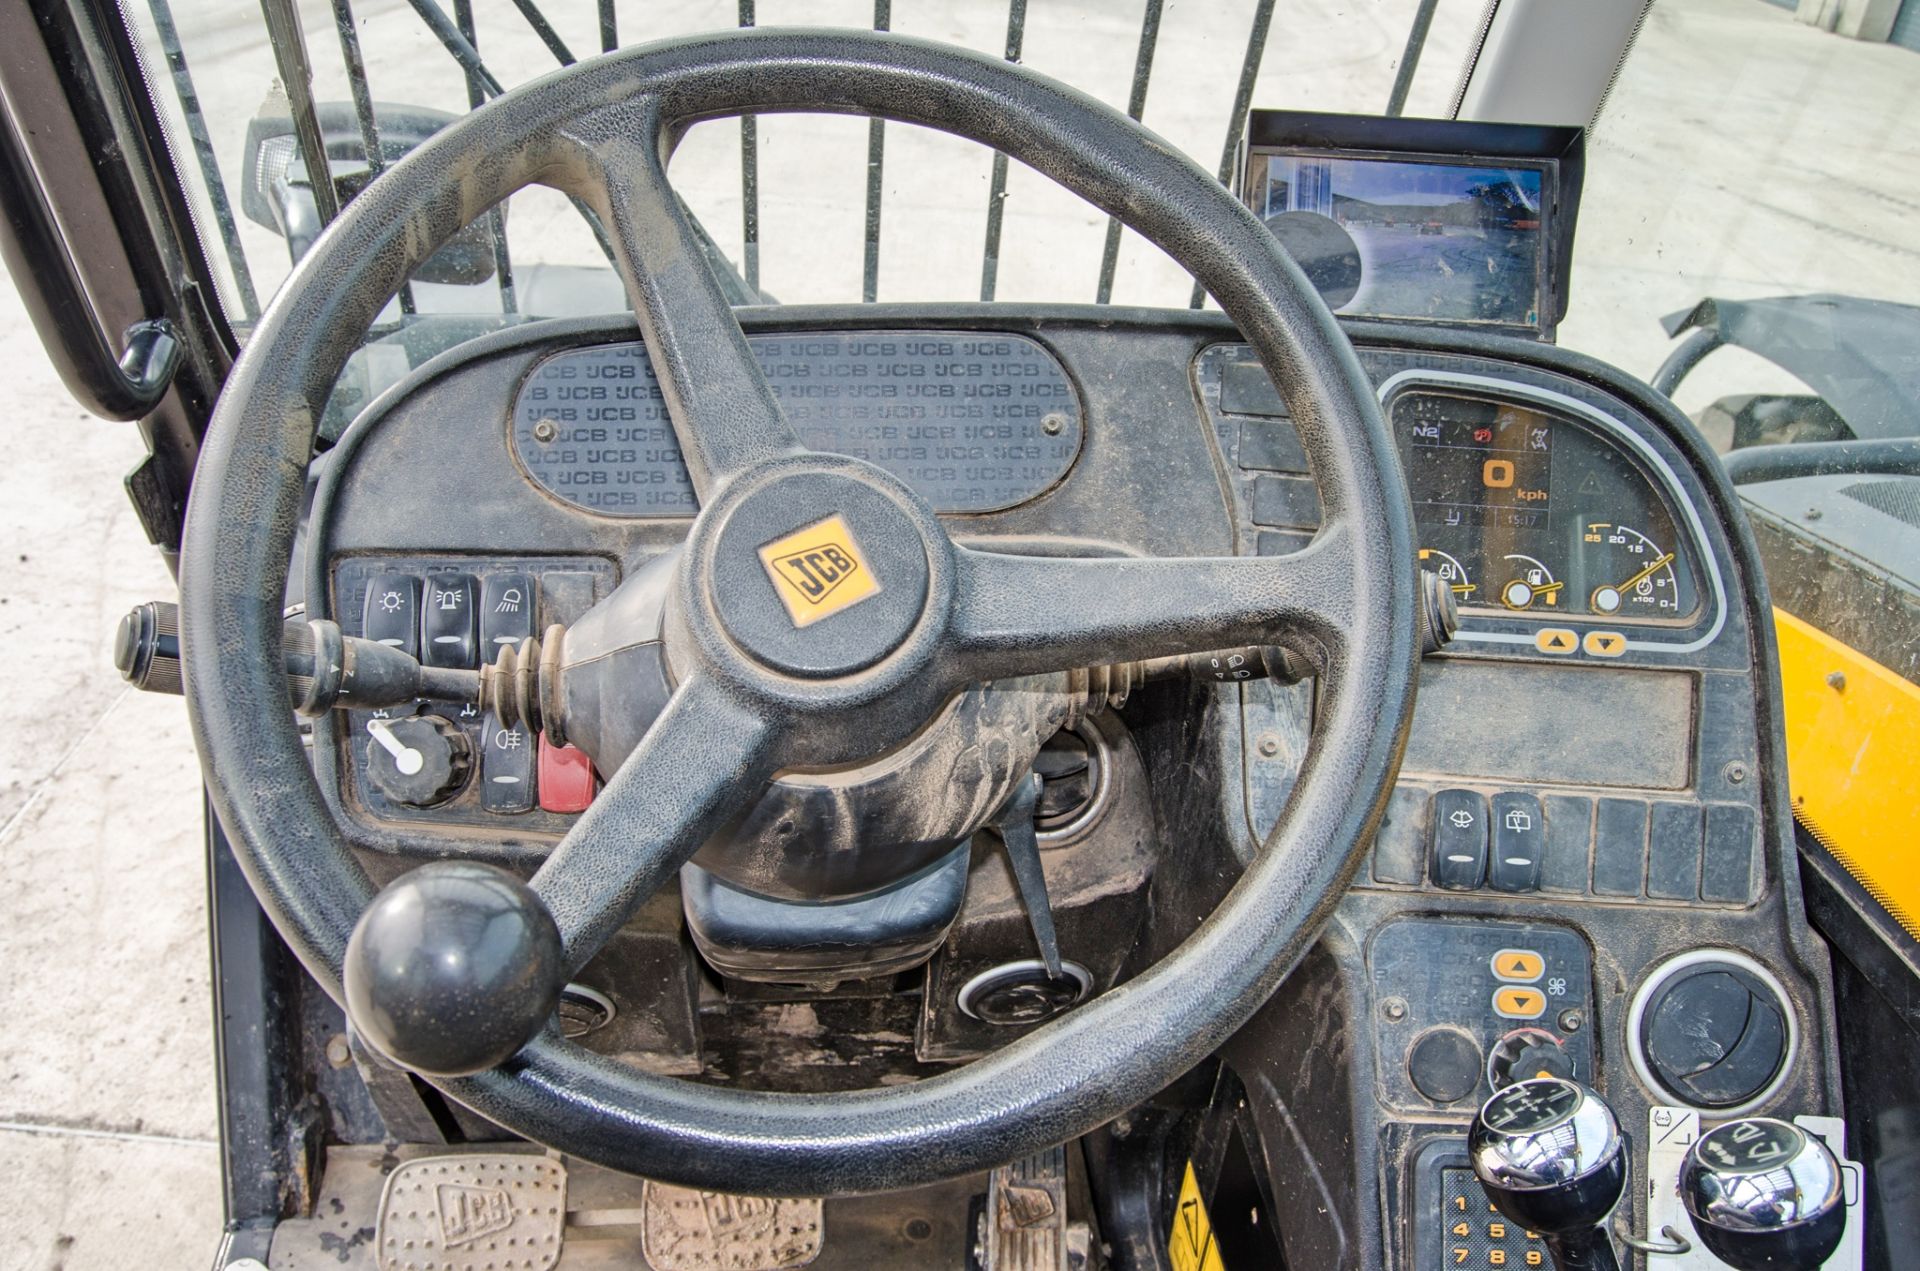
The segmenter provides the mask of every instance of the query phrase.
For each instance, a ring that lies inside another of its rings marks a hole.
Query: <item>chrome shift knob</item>
[[[1628,1176],[1628,1154],[1614,1114],[1598,1095],[1581,1085],[1557,1077],[1519,1082],[1496,1093],[1481,1109],[1469,1134],[1469,1160],[1490,1200],[1508,1219],[1542,1236],[1562,1271],[1578,1268],[1611,1269],[1618,1265],[1605,1225],[1624,1193]]]
[[[1481,1109],[1469,1137],[1469,1152],[1473,1168],[1496,1205],[1526,1228],[1546,1234],[1599,1225],[1612,1213],[1625,1189],[1627,1164],[1624,1142],[1611,1110],[1595,1093],[1576,1083],[1555,1077],[1518,1082],[1495,1094]]]
[[[1798,1271],[1820,1267],[1835,1251],[1844,1233],[1846,1220],[1841,1166],[1822,1140],[1790,1123],[1768,1118],[1754,1118],[1726,1123],[1701,1136],[1687,1153],[1679,1177],[1680,1195],[1704,1246],[1723,1262],[1742,1271]]]

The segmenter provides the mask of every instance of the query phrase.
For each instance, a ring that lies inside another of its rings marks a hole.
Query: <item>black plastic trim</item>
[[[298,1159],[304,1137],[296,1125],[299,1037],[294,1005],[302,972],[253,895],[210,804],[205,811],[214,1038],[224,1206],[229,1256],[251,1255],[264,1261],[273,1226],[293,1213],[302,1177],[315,1178],[316,1161]]]

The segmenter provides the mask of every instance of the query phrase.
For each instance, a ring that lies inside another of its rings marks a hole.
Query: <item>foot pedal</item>
[[[983,1266],[986,1271],[1069,1271],[1069,1243],[1066,1195],[1066,1160],[1064,1147],[1054,1147],[994,1169],[990,1177],[986,1210],[981,1219],[985,1229]]]
[[[552,1271],[561,1257],[567,1208],[567,1174],[560,1161],[532,1154],[464,1155],[412,1159],[395,1168],[385,1182],[375,1234],[379,1271]]]
[[[740,1196],[661,1184],[648,1180],[643,1191],[642,1253],[653,1271],[778,1271],[805,1266],[819,1256],[824,1240],[821,1199],[776,1199]]]

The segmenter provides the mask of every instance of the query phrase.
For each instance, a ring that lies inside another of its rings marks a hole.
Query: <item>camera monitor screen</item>
[[[1384,318],[1539,328],[1549,254],[1548,217],[1549,185],[1543,165],[1512,161],[1471,165],[1398,156],[1345,156],[1306,150],[1278,150],[1252,154],[1248,185],[1252,208],[1290,250],[1337,313]]]

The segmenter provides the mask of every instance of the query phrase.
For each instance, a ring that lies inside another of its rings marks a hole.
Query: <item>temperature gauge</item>
[[[1422,548],[1418,554],[1419,560],[1428,565],[1450,589],[1460,603],[1469,603],[1478,586],[1471,579],[1467,569],[1457,557],[1438,549]]]
[[[1554,577],[1546,565],[1535,557],[1518,554],[1509,554],[1503,558],[1509,567],[1511,578],[1500,588],[1499,599],[1506,608],[1517,611],[1531,608],[1537,604],[1548,608],[1557,608],[1561,605],[1560,594],[1564,584]]]
[[[1677,616],[1681,611],[1680,591],[1674,568],[1675,554],[1638,530],[1625,525],[1591,521],[1584,526],[1583,539],[1587,577],[1601,580],[1590,593],[1589,606],[1593,614],[1659,617]]]

